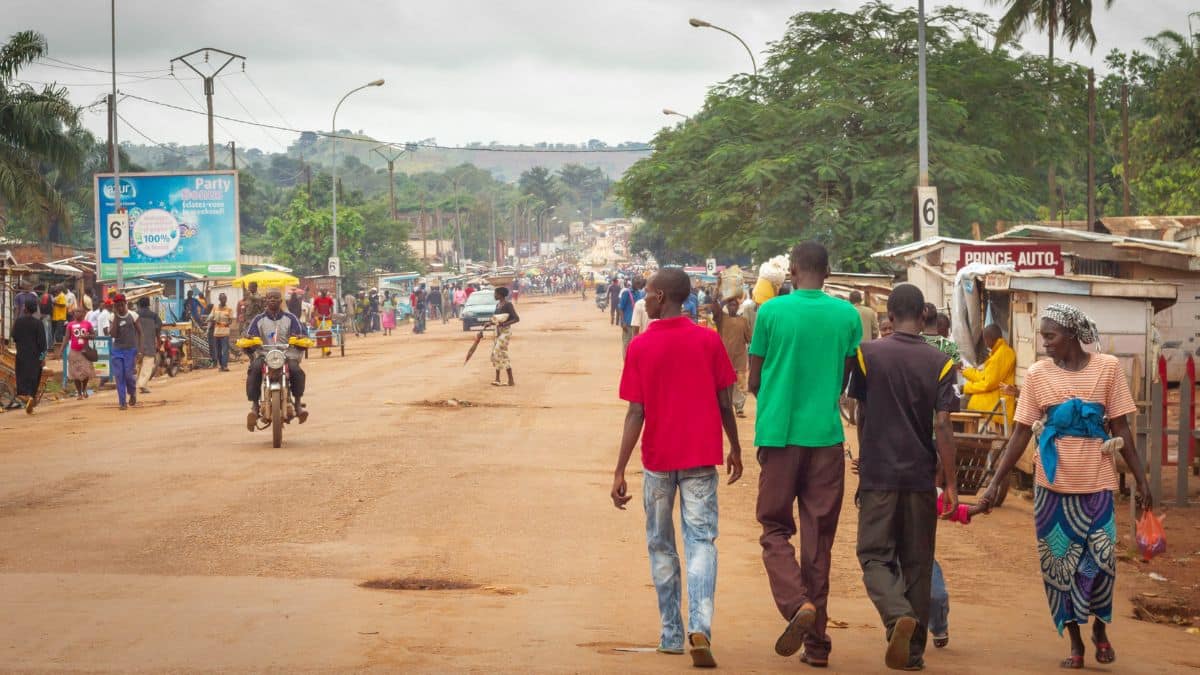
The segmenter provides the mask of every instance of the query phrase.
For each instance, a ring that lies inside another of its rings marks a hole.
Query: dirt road
[[[460,364],[472,336],[435,322],[424,337],[406,331],[350,341],[347,357],[308,360],[310,422],[287,430],[283,449],[272,450],[268,435],[244,431],[243,373],[193,373],[155,386],[142,408],[119,413],[111,391],[85,402],[48,405],[36,415],[0,414],[0,669],[7,671],[277,671],[673,672],[686,668],[686,658],[614,651],[657,643],[657,615],[648,572],[641,509],[613,510],[608,492],[624,406],[617,399],[620,335],[591,301],[574,299],[523,299],[512,347],[518,388],[491,388],[486,343],[467,368]],[[929,670],[962,673],[1047,673],[1068,648],[1053,632],[1041,591],[1029,503],[1016,498],[1009,507],[968,527],[942,526],[938,549],[952,595],[951,646],[928,656]],[[771,651],[780,626],[762,570],[753,509],[757,477],[748,422],[741,428],[749,466],[743,483],[721,489],[720,569],[714,635],[718,663],[730,672],[789,672],[804,667]],[[882,630],[863,590],[853,548],[855,509],[848,499],[835,554],[831,615],[847,627],[834,630],[833,673],[882,671]],[[1122,589],[1113,631],[1120,672],[1157,673],[1200,668],[1200,639],[1172,628],[1135,622]],[[370,581],[399,586],[461,586],[458,590],[379,590],[360,586]],[[448,409],[424,404],[450,399],[471,403]],[[631,475],[631,489],[640,494],[640,475]]]

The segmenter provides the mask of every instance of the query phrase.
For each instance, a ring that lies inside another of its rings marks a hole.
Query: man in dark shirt
[[[859,519],[857,553],[864,575],[864,584],[887,629],[889,642],[884,661],[889,668],[917,670],[923,665],[928,623],[937,516],[936,480],[939,467],[943,475],[945,512],[952,515],[957,509],[956,470],[950,415],[959,409],[954,390],[955,362],[921,338],[924,298],[916,285],[902,284],[894,288],[888,300],[888,313],[895,329],[894,335],[860,345],[849,393],[858,400],[857,423],[860,451]]]
[[[113,297],[114,313],[109,334],[113,338],[111,347],[110,370],[117,388],[119,409],[125,410],[127,398],[130,405],[137,406],[135,366],[138,348],[141,337],[141,330],[138,315],[128,309],[125,296],[118,293]]]
[[[619,281],[618,279],[614,278],[607,288],[608,298],[608,303],[610,311],[611,325],[619,325],[619,310],[618,305],[619,295],[623,287],[623,282]]]

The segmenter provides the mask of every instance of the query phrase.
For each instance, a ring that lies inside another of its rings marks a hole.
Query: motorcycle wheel
[[[178,361],[169,359],[166,362],[166,373],[169,377],[173,378],[178,374],[180,369],[180,365]]]
[[[284,406],[283,393],[281,390],[272,392],[271,399],[272,442],[274,448],[280,448],[282,443],[283,423],[283,410]]]

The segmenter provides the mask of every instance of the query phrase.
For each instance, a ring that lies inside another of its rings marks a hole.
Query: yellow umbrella
[[[288,286],[293,286],[299,284],[299,279],[292,275],[286,273],[270,270],[266,270],[248,274],[234,280],[234,284],[240,287],[246,287],[249,283],[254,282],[260,287],[275,287],[284,288]]]

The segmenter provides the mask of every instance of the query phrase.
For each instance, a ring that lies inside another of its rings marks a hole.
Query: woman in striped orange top
[[[1151,508],[1150,490],[1137,453],[1127,417],[1137,410],[1118,360],[1110,355],[1086,352],[1082,347],[1099,339],[1096,325],[1076,307],[1055,303],[1044,310],[1040,329],[1044,348],[1050,359],[1037,362],[1027,371],[1017,404],[1014,430],[991,483],[980,502],[984,509],[995,503],[1000,487],[1036,432],[1039,448],[1035,482],[1035,518],[1042,574],[1050,609],[1060,636],[1065,628],[1071,637],[1071,656],[1061,663],[1063,668],[1082,669],[1085,649],[1079,628],[1095,616],[1092,635],[1097,663],[1114,663],[1115,654],[1105,628],[1112,619],[1116,533],[1112,492],[1118,488],[1114,452],[1118,448],[1137,482],[1137,499],[1143,508]]]

